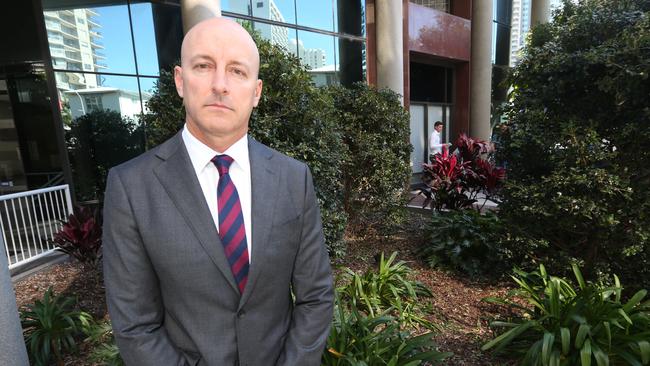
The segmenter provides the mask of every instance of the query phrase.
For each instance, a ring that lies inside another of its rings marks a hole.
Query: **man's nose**
[[[219,94],[228,94],[229,90],[228,84],[227,75],[225,70],[217,69],[213,75],[212,80],[212,89],[214,93]]]

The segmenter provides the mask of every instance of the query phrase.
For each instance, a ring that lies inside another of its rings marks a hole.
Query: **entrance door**
[[[411,165],[413,174],[421,173],[423,163],[428,163],[430,154],[429,147],[429,140],[435,121],[442,121],[444,126],[443,129],[442,142],[449,142],[449,133],[451,126],[451,104],[441,104],[410,102],[410,126],[411,132],[410,141],[413,148],[411,155]]]

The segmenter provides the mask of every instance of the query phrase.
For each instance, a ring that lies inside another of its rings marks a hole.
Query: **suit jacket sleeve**
[[[282,366],[319,366],[326,343],[332,319],[334,291],[329,259],[325,245],[319,208],[314,189],[311,173],[306,167],[305,178],[305,194],[302,221],[300,248],[294,264],[292,280],[292,286],[295,297],[295,306],[293,312],[292,321],[283,351],[277,363]]]
[[[104,277],[108,308],[112,323],[115,339],[126,365],[150,366],[169,365],[194,365],[196,362],[189,359],[172,344],[163,326],[164,311],[157,278],[144,246],[138,230],[132,207],[118,172],[113,168],[108,175],[104,206],[103,247]]]

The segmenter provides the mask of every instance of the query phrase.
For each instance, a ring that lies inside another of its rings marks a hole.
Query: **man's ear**
[[[182,72],[182,68],[179,66],[175,66],[174,69],[174,79],[177,92],[180,97],[183,98],[183,85]]]
[[[263,86],[263,83],[261,79],[258,79],[255,91],[254,103],[253,106],[256,107],[258,106],[259,100],[260,100]]]

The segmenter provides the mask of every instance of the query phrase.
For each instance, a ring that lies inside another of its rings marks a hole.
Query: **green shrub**
[[[93,350],[88,360],[106,366],[123,366],[124,364],[114,339],[111,323],[108,320],[101,323],[94,324],[88,329],[85,341],[90,343],[93,347]]]
[[[385,314],[367,315],[358,310],[354,304],[342,306],[337,295],[334,318],[327,344],[327,349],[323,355],[321,365],[326,366],[355,366],[368,365],[379,366],[384,365],[396,366],[400,365],[407,366],[428,365],[437,364],[452,354],[438,351],[430,333],[414,336],[409,332],[401,329],[398,321],[394,318]]]
[[[345,244],[342,237],[348,220],[343,207],[343,186],[341,180],[341,165],[345,156],[345,151],[333,111],[333,101],[329,95],[314,85],[310,75],[296,57],[287,53],[282,48],[254,35],[259,51],[261,60],[259,77],[264,83],[262,95],[259,105],[253,112],[250,122],[250,133],[253,138],[281,152],[306,163],[311,169],[320,206],[325,237],[330,253],[335,256],[341,256],[345,251]]]
[[[83,333],[83,329],[87,328],[92,321],[92,317],[85,312],[72,310],[76,299],[69,297],[54,296],[51,286],[45,293],[42,300],[37,300],[20,311],[20,316],[27,349],[31,360],[35,365],[46,366],[55,361],[61,364],[64,353],[76,351],[77,347],[76,337]]]
[[[342,268],[342,279],[344,283],[338,290],[342,300],[345,304],[350,304],[373,317],[377,317],[387,311],[394,315],[403,325],[416,326],[422,325],[430,329],[435,329],[434,325],[421,315],[428,310],[419,300],[423,297],[429,297],[433,296],[428,288],[421,283],[410,279],[412,271],[404,261],[395,262],[397,254],[395,251],[387,260],[381,253],[377,269],[370,268],[362,274],[358,274],[348,268]]]
[[[488,273],[494,273],[494,269],[500,266],[504,255],[497,244],[502,228],[502,224],[496,215],[490,212],[483,215],[474,210],[455,210],[446,212],[434,212],[426,230],[427,242],[417,251],[431,267],[441,266],[461,271],[473,276]]]
[[[585,282],[578,267],[573,265],[577,288],[564,279],[548,275],[542,264],[539,270],[531,273],[517,270],[512,278],[520,286],[510,294],[512,299],[487,298],[483,301],[505,305],[521,313],[522,317],[505,322],[493,322],[491,326],[507,328],[505,332],[483,346],[483,350],[493,350],[518,357],[522,365],[590,365],[593,361],[597,365],[646,365],[650,363],[650,301],[642,302],[647,293],[646,289],[639,291],[626,302],[621,301],[622,288],[617,276],[613,286]]]
[[[409,115],[401,104],[397,94],[388,89],[379,90],[364,83],[356,83],[348,88],[340,86],[332,86],[329,90],[334,103],[337,123],[342,132],[343,141],[346,148],[346,154],[341,169],[341,177],[344,187],[344,208],[352,221],[366,227],[372,224],[389,225],[393,224],[391,219],[397,216],[397,212],[406,202],[406,189],[411,173],[409,163],[411,148],[409,141]]]
[[[567,262],[583,262],[587,278],[595,278],[604,273],[617,273],[632,286],[650,287],[650,147],[650,20],[650,3],[646,0],[611,1],[607,0],[586,0],[578,2],[567,2],[551,23],[534,28],[523,57],[509,80],[514,90],[506,110],[507,122],[499,128],[500,159],[508,163],[509,172],[499,216],[512,228],[508,245],[514,256],[526,262],[543,262],[556,273],[567,269]]]

